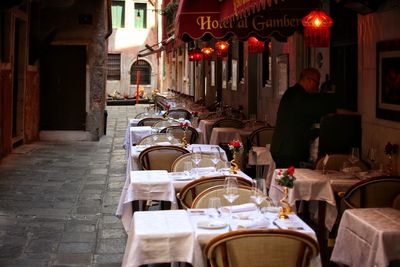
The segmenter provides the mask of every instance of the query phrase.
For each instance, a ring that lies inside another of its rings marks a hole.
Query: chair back
[[[227,201],[224,197],[225,191],[224,184],[213,186],[199,193],[193,201],[191,208],[208,208],[209,199],[213,197],[217,197],[221,199],[222,206],[228,206],[233,205]],[[243,185],[239,185],[238,188],[239,197],[235,200],[234,204],[237,205],[243,204],[251,202],[252,188],[251,186]]]
[[[330,154],[327,162],[325,166],[325,170],[334,170],[338,171],[342,170],[343,164],[344,162],[348,162],[349,156],[350,155],[344,154]],[[361,171],[365,171],[369,169],[369,166],[364,161],[360,160],[354,164],[354,167],[359,167]],[[324,169],[323,168],[323,164],[324,158],[326,156],[323,156],[317,160],[315,167],[315,169],[320,170]]]
[[[249,120],[244,123],[244,128],[251,128],[255,130],[266,126],[266,123],[264,121],[256,120]]]
[[[216,112],[211,112],[207,114],[204,118],[205,119],[220,119],[222,118],[221,115]]]
[[[189,153],[189,151],[184,148],[176,146],[152,146],[142,151],[139,155],[138,160],[144,170],[165,170],[170,171],[173,162],[181,155]]]
[[[192,115],[191,112],[185,109],[184,109],[178,108],[180,109],[173,109],[169,110],[165,113],[165,117],[166,116],[176,119],[183,118],[189,120],[191,120]]]
[[[157,122],[153,125],[154,128],[163,129],[167,128],[165,127],[174,126],[179,126],[180,124],[180,123],[174,120],[170,120],[164,119],[165,120],[161,120]]]
[[[180,191],[177,195],[177,198],[182,208],[186,209],[191,208],[193,200],[195,199],[198,194],[207,189],[213,186],[219,185],[223,185],[225,181],[226,176],[224,174],[223,176],[209,177],[203,177],[193,181],[185,185]],[[252,182],[242,177],[237,176],[237,180],[239,185],[251,186]],[[231,176],[233,175],[228,175]]]
[[[239,128],[243,128],[244,126],[244,124],[241,120],[226,118],[222,119],[220,119],[215,122],[214,123],[212,127],[212,128],[221,127],[228,127]]]
[[[214,238],[206,245],[205,252],[211,267],[286,267],[290,266],[303,267],[309,266],[310,260],[316,257],[319,253],[319,248],[317,242],[311,237],[303,233],[290,230],[271,229],[267,230],[246,230],[234,231],[219,235]]]
[[[137,144],[138,145],[155,145],[158,143],[164,142],[168,142],[172,144],[179,143],[179,140],[175,138],[171,139],[173,140],[168,140],[167,136],[163,133],[156,133],[154,134],[153,134],[146,136],[140,140]],[[156,140],[153,138],[156,137]]]
[[[272,138],[275,128],[269,127],[262,127],[253,131],[249,136],[249,141],[251,146],[255,146],[264,147],[268,144],[270,144],[272,140]]]
[[[161,118],[144,118],[140,120],[137,124],[137,126],[151,126],[151,127],[157,122],[163,120],[163,118],[159,117]]]
[[[197,142],[199,135],[198,131],[194,128],[188,125],[186,135],[186,139],[188,143],[193,144]],[[171,129],[174,137],[179,140],[182,140],[184,131],[183,130],[179,125],[169,126],[161,130],[161,133],[166,133],[168,129]]]
[[[184,171],[184,163],[187,162],[192,162],[191,158],[192,154],[193,153],[191,153],[183,155],[176,159],[172,165],[171,170],[173,172],[180,172]],[[201,160],[199,163],[199,167],[214,167],[214,164],[211,159],[213,155],[205,153],[201,153]],[[224,167],[224,163],[221,159],[217,164],[217,169]]]
[[[345,208],[364,208],[387,207],[399,208],[397,202],[400,195],[400,176],[381,176],[369,179],[363,180],[354,185],[346,191],[343,197],[343,200]]]

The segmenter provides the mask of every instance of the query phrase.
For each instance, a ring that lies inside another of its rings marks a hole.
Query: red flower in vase
[[[241,148],[243,147],[242,143],[238,140],[234,140],[230,142],[229,143],[228,145],[231,152],[235,153],[239,153]]]
[[[293,188],[294,184],[294,181],[297,179],[293,176],[296,169],[292,166],[291,165],[288,169],[284,170],[278,170],[277,176],[275,180],[278,185],[283,186],[290,188]]]
[[[181,121],[180,126],[182,129],[182,130],[187,131],[189,124],[188,122],[182,122]]]

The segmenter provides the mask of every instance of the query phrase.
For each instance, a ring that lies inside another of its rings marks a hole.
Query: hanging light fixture
[[[216,47],[218,57],[226,57],[228,52],[229,44],[227,41],[218,41],[215,45],[215,49]]]
[[[305,46],[320,47],[325,47],[329,46],[330,38],[330,28],[333,24],[332,18],[322,10],[316,10],[312,11],[306,16],[302,19],[302,24],[305,28],[304,33]]]
[[[203,52],[204,59],[210,60],[212,57],[214,50],[213,48],[209,47],[205,47],[201,49],[202,54]]]
[[[263,41],[259,41],[256,37],[249,37],[248,41],[247,39],[248,49],[249,53],[262,53],[264,50],[264,43]]]
[[[189,61],[199,61],[203,59],[203,54],[199,48],[195,48],[189,51],[188,52],[188,57]]]

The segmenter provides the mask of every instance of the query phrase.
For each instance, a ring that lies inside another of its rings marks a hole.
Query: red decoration
[[[211,59],[214,51],[214,49],[210,47],[205,47],[201,49],[202,54],[203,52],[204,59],[209,59],[207,60]]]
[[[249,37],[249,39],[247,41],[248,45],[248,49],[249,53],[262,53],[264,50],[264,43],[263,41],[259,41],[256,37]]]
[[[189,51],[188,52],[188,57],[189,61],[199,61],[203,59],[203,53],[199,50],[201,49],[196,48],[194,49],[193,49]]]
[[[306,16],[302,19],[302,23],[305,28],[304,31],[304,38],[306,46],[319,47],[325,47],[329,46],[330,38],[330,28],[333,24],[333,20],[322,10],[313,10]]]
[[[228,42],[224,41],[218,41],[215,45],[215,47],[217,51],[217,55],[220,57],[226,57],[228,52],[229,44]]]

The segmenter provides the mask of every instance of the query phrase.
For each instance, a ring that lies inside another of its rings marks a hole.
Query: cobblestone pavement
[[[108,112],[107,135],[102,137],[99,142],[38,142],[21,146],[0,162],[0,266],[94,266],[98,267],[121,266],[122,259],[127,237],[119,219],[114,216],[125,177],[125,160],[122,145],[128,118],[144,110],[143,106],[117,106],[107,107]]]

